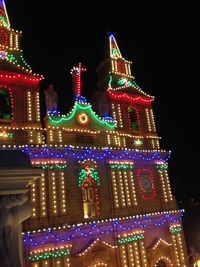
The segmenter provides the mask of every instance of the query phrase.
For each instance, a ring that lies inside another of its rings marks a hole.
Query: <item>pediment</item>
[[[76,101],[72,109],[71,110],[67,115],[63,116],[50,116],[48,117],[48,121],[49,125],[56,127],[60,127],[69,129],[73,129],[76,128],[78,132],[79,131],[89,131],[94,130],[92,131],[110,130],[114,130],[116,126],[116,122],[115,121],[106,119],[99,116],[93,111],[92,106],[88,103],[78,102]]]
[[[164,250],[168,249],[171,245],[172,247],[172,244],[168,242],[161,238],[154,240],[152,244],[149,248],[152,252],[153,249],[153,251]]]
[[[92,240],[87,243],[81,250],[78,254],[78,256],[82,256],[88,253],[96,253],[100,252],[102,253],[103,251],[107,251],[109,249],[114,248],[116,247],[109,244],[99,240],[100,239],[95,239],[97,240]]]

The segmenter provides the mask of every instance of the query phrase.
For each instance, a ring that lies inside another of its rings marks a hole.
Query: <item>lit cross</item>
[[[86,68],[82,68],[81,63],[80,64],[79,62],[78,67],[74,67],[72,68],[70,73],[72,74],[73,80],[73,87],[74,97],[82,95],[81,94],[81,73],[82,71],[86,71]]]

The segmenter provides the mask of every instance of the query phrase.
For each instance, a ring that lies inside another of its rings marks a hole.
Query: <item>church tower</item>
[[[132,75],[131,70],[131,62],[124,59],[122,56],[114,36],[113,34],[109,34],[105,51],[105,57],[97,69],[98,77],[98,83],[100,91],[93,95],[92,102],[95,109],[99,114],[110,115],[117,121],[117,129],[122,135],[126,132],[126,136],[119,141],[120,146],[126,146],[133,149],[138,149],[142,150],[147,149],[155,150],[160,149],[159,138],[156,132],[155,124],[151,102],[155,99],[146,93],[136,84],[135,79]],[[117,141],[112,136],[110,141],[112,144]]]
[[[80,63],[72,69],[74,100],[73,106],[68,114],[59,114],[56,104],[51,103],[52,97],[57,98],[51,88],[47,92],[49,106],[44,121],[44,128],[41,129],[39,99],[39,83],[42,77],[32,74],[30,67],[25,63],[20,46],[20,39],[21,33],[11,29],[4,2],[0,0],[0,148],[6,147],[20,149],[28,155],[33,167],[43,169],[41,179],[36,180],[31,187],[29,196],[32,204],[32,217],[23,224],[24,266],[33,267],[109,267],[187,267],[187,256],[181,219],[184,211],[177,208],[175,199],[172,193],[168,173],[168,160],[171,153],[160,149],[159,139],[156,130],[152,107],[153,97],[144,92],[136,83],[131,71],[131,62],[123,58],[113,34],[109,34],[105,56],[97,70],[99,91],[94,94],[90,104],[83,95],[81,89],[81,76],[85,70]]]
[[[40,120],[39,91],[39,83],[42,77],[32,73],[31,67],[25,62],[21,48],[21,32],[12,29],[9,21],[4,0],[0,0],[0,144],[6,144],[6,146],[15,145],[38,144],[42,144],[42,130]]]

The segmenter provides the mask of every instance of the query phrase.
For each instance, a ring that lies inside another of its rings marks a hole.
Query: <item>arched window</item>
[[[83,204],[84,218],[90,218],[96,216],[95,201],[95,190],[94,183],[90,182],[87,180],[85,180],[82,185],[82,192]]]
[[[167,266],[165,262],[161,260],[160,260],[156,263],[156,267],[167,267]]]
[[[135,109],[132,107],[128,107],[128,111],[129,119],[130,126],[133,131],[135,131],[139,130],[137,116]]]
[[[0,89],[0,119],[9,120],[11,119],[11,101],[10,96],[8,91],[4,89]]]
[[[99,203],[99,197],[98,190],[97,186],[100,185],[100,182],[98,174],[94,169],[94,168],[88,165],[86,165],[81,171],[79,177],[79,187],[80,185],[82,190],[82,194],[83,208],[84,218],[89,218],[97,216],[100,214]]]

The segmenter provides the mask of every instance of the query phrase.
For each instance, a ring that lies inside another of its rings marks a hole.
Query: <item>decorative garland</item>
[[[135,235],[123,238],[118,239],[118,243],[123,244],[129,243],[135,241],[142,239],[144,239],[144,235],[142,234],[140,235]]]
[[[87,225],[81,225],[83,226],[78,225],[72,226],[68,229],[63,228],[62,230],[60,226],[60,228],[56,230],[49,228],[45,232],[41,232],[41,230],[36,234],[35,232],[31,234],[30,232],[25,233],[23,239],[24,245],[33,246],[43,245],[49,243],[49,242],[54,243],[59,243],[68,242],[74,239],[79,238],[88,237],[96,235],[101,235],[110,234],[114,232],[119,233],[119,232],[128,231],[135,229],[144,229],[151,225],[158,227],[170,223],[179,223],[183,215],[182,211],[175,211],[179,213],[175,214],[171,213],[172,212],[155,213],[155,217],[151,214],[141,215],[143,216],[137,215],[129,219],[124,218],[125,222],[120,219],[112,219],[111,221],[107,220],[103,223],[104,222],[95,223],[91,223]]]
[[[95,149],[78,147],[80,148],[75,148],[71,146],[68,146],[64,148],[60,148],[42,147],[35,148],[29,147],[22,148],[22,151],[26,153],[32,159],[59,158],[63,158],[70,157],[78,161],[81,160],[81,161],[86,159],[90,160],[94,160],[96,161],[104,159],[126,160],[141,159],[146,161],[155,160],[168,160],[170,156],[170,152],[147,151],[125,150],[121,149],[117,150],[109,148],[97,148]]]
[[[136,166],[131,165],[121,164],[116,164],[114,165],[110,165],[111,169],[132,169]]]
[[[71,255],[70,254],[70,250],[68,249],[64,249],[66,250],[58,250],[55,252],[45,252],[38,255],[37,254],[32,256],[29,256],[29,260],[32,261],[41,261],[46,259],[51,258],[63,257]]]
[[[170,232],[173,233],[177,233],[182,231],[182,228],[180,227],[172,227],[174,228],[170,228]]]
[[[100,178],[97,171],[93,170],[95,169],[89,166],[85,166],[83,170],[82,168],[79,174],[78,182],[78,186],[81,187],[83,182],[83,180],[87,179],[90,178],[88,179],[92,179],[97,182],[96,183],[99,187],[100,183]]]

